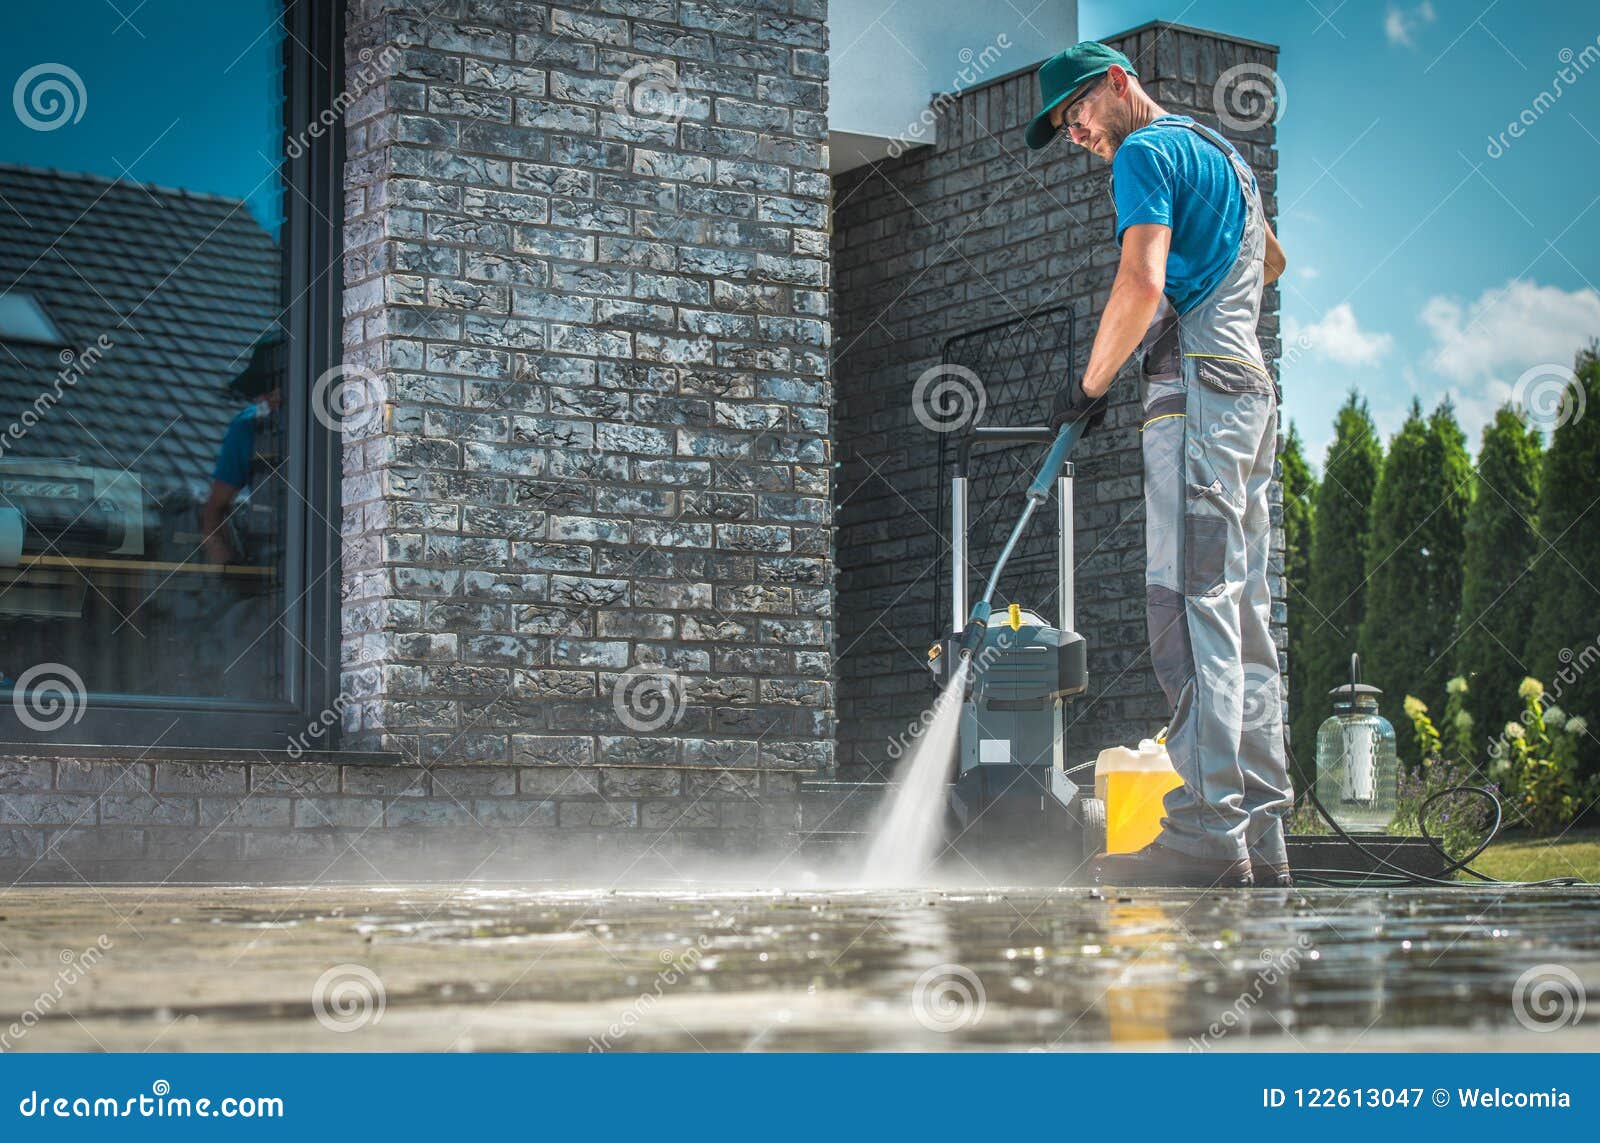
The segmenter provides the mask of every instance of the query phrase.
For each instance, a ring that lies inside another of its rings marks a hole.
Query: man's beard
[[[1129,134],[1131,134],[1132,126],[1130,122],[1125,119],[1121,121],[1107,122],[1102,128],[1101,134],[1107,143],[1112,154],[1116,152]]]

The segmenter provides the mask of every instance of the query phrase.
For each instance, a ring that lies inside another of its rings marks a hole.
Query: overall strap
[[[1246,202],[1259,198],[1259,189],[1252,184],[1252,174],[1242,159],[1224,138],[1209,128],[1195,121],[1189,121],[1181,125],[1189,128],[1222,151],[1235,173]]]

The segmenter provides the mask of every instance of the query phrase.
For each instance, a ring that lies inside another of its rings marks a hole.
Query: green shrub
[[[1600,797],[1600,775],[1579,777],[1578,745],[1587,732],[1587,720],[1544,705],[1544,687],[1537,679],[1526,677],[1518,688],[1525,707],[1518,721],[1506,723],[1501,735],[1489,746],[1489,773],[1506,790],[1507,816],[1542,836],[1559,832]]]

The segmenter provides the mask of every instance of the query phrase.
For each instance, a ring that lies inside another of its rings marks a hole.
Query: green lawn
[[[1592,882],[1600,882],[1600,829],[1573,829],[1557,839],[1514,836],[1498,840],[1472,863],[1473,867],[1490,876],[1503,880],[1541,880],[1554,877],[1576,876]]]

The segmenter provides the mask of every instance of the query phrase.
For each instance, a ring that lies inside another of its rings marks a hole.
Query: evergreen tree
[[[1475,492],[1467,522],[1460,638],[1455,651],[1455,672],[1469,682],[1463,705],[1472,720],[1472,760],[1482,760],[1487,742],[1522,712],[1523,704],[1516,689],[1527,673],[1521,658],[1534,615],[1536,581],[1531,572],[1539,545],[1535,528],[1542,449],[1539,434],[1509,405],[1499,409],[1493,422],[1485,427],[1476,467]]]
[[[1600,643],[1600,523],[1591,512],[1600,465],[1600,359],[1593,344],[1576,358],[1576,381],[1544,457],[1538,525],[1540,539],[1534,572],[1536,586],[1534,619],[1527,650],[1529,673],[1546,684],[1546,703],[1556,704],[1569,716],[1583,716],[1591,727],[1600,728],[1600,662],[1595,659]],[[1591,773],[1600,761],[1597,729],[1588,729],[1577,745],[1582,771]]]
[[[1453,673],[1453,650],[1459,644],[1466,544],[1466,525],[1473,500],[1475,472],[1451,399],[1445,397],[1429,417],[1429,457],[1436,476],[1437,510],[1427,515],[1419,532],[1426,540],[1431,565],[1429,612],[1449,621],[1449,631],[1442,631],[1435,642],[1436,656],[1427,673],[1438,710],[1443,710],[1446,696],[1444,684]]]
[[[1405,695],[1417,696],[1433,711],[1443,711],[1460,607],[1465,518],[1470,503],[1471,467],[1462,433],[1447,400],[1425,422],[1416,400],[1406,421],[1391,443],[1373,502],[1372,528],[1367,549],[1367,595],[1360,642],[1365,678],[1384,691],[1380,705],[1395,727],[1401,757],[1408,766],[1416,765],[1415,732],[1407,718],[1399,716]]]
[[[1304,621],[1302,702],[1296,704],[1291,736],[1300,768],[1308,780],[1313,772],[1316,731],[1331,710],[1327,692],[1348,677],[1350,655],[1356,644],[1366,596],[1364,560],[1370,525],[1370,511],[1382,462],[1382,449],[1365,401],[1353,389],[1336,416],[1334,441],[1329,446],[1313,501],[1310,556],[1311,573],[1302,598],[1291,587],[1289,603],[1291,619],[1298,607]]]
[[[1281,457],[1283,526],[1285,547],[1284,572],[1287,598],[1288,654],[1289,674],[1287,679],[1290,728],[1302,721],[1300,713],[1307,704],[1307,660],[1305,640],[1313,614],[1307,602],[1311,563],[1312,502],[1316,492],[1316,484],[1304,455],[1303,443],[1295,425],[1291,421]],[[1311,758],[1302,760],[1303,773],[1293,775],[1296,790],[1312,777]],[[1313,697],[1310,702],[1317,711],[1324,705]],[[1304,741],[1291,728],[1291,739],[1296,742]]]

